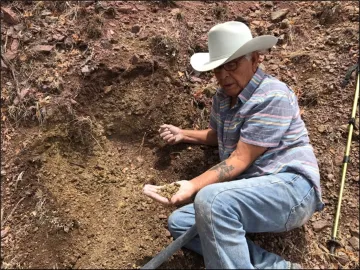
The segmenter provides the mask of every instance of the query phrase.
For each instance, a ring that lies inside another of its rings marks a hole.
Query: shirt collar
[[[245,103],[252,95],[259,85],[260,85],[264,78],[266,74],[263,72],[261,68],[257,68],[257,70],[250,81],[240,93],[238,96],[239,100],[243,103]],[[220,87],[219,92],[223,98],[227,98],[228,96],[225,94],[223,89],[221,88]]]

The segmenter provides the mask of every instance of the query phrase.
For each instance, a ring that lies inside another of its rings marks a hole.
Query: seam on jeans
[[[215,246],[216,246],[216,250],[218,254],[222,268],[222,269],[226,269],[225,268],[224,266],[220,255],[219,252],[218,244],[216,239],[216,235],[214,231],[213,221],[212,212],[211,210],[213,205],[214,201],[219,193],[216,196],[215,194],[213,201],[211,202],[210,209],[210,220],[212,232],[214,236]]]
[[[290,218],[294,211],[295,211],[294,209],[299,206],[304,202],[307,201],[308,198],[310,198],[310,193],[314,190],[314,186],[313,186],[302,199],[298,204],[292,207],[289,213],[287,220],[285,224],[285,228],[287,232],[288,230],[288,225],[287,227]]]

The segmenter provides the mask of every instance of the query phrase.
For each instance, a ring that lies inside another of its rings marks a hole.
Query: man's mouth
[[[228,84],[224,84],[224,87],[228,88],[232,86],[234,83],[230,83]]]

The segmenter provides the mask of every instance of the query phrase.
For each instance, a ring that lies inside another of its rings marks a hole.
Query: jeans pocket
[[[310,190],[299,204],[294,206],[291,210],[287,221],[285,225],[287,231],[297,228],[305,224],[311,217],[316,210],[316,196],[314,187],[313,186]]]

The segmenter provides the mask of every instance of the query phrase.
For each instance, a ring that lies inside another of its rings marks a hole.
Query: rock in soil
[[[274,6],[274,3],[271,1],[266,1],[264,5],[266,7],[270,8]]]
[[[1,230],[1,238],[5,238],[8,234],[10,230],[10,227],[6,227],[6,228]]]
[[[140,26],[138,25],[134,25],[131,30],[132,33],[138,33],[140,30]]]
[[[10,50],[6,52],[3,56],[5,59],[5,60],[10,61],[16,58],[17,52],[14,52]]]
[[[337,257],[338,255],[338,260],[342,265],[346,265],[349,261],[349,259],[347,255],[343,252],[338,252]]]
[[[359,230],[355,229],[350,229],[350,231],[351,235],[356,237],[359,238]]]
[[[53,48],[53,46],[49,45],[37,45],[33,47],[32,50],[36,52],[50,52]]]
[[[272,22],[276,22],[280,21],[285,18],[285,17],[289,11],[288,9],[282,9],[271,13],[271,20]]]
[[[1,7],[1,10],[3,14],[3,17],[4,21],[10,24],[15,24],[19,23],[19,20],[17,16],[13,11],[8,8]]]
[[[317,221],[312,224],[315,231],[317,231],[317,232],[322,230],[330,225],[327,221],[323,220],[318,220],[320,221]]]
[[[358,238],[354,236],[352,237],[348,240],[348,241],[355,250],[358,251],[359,249],[359,238]]]
[[[9,68],[7,66],[1,58],[1,70],[6,70]]]
[[[175,183],[172,184],[164,185],[160,190],[159,195],[160,195],[170,200],[172,196],[176,194],[176,193],[179,189],[181,184]]]
[[[121,13],[131,13],[133,8],[131,6],[125,5],[120,7],[119,6],[118,11]]]

